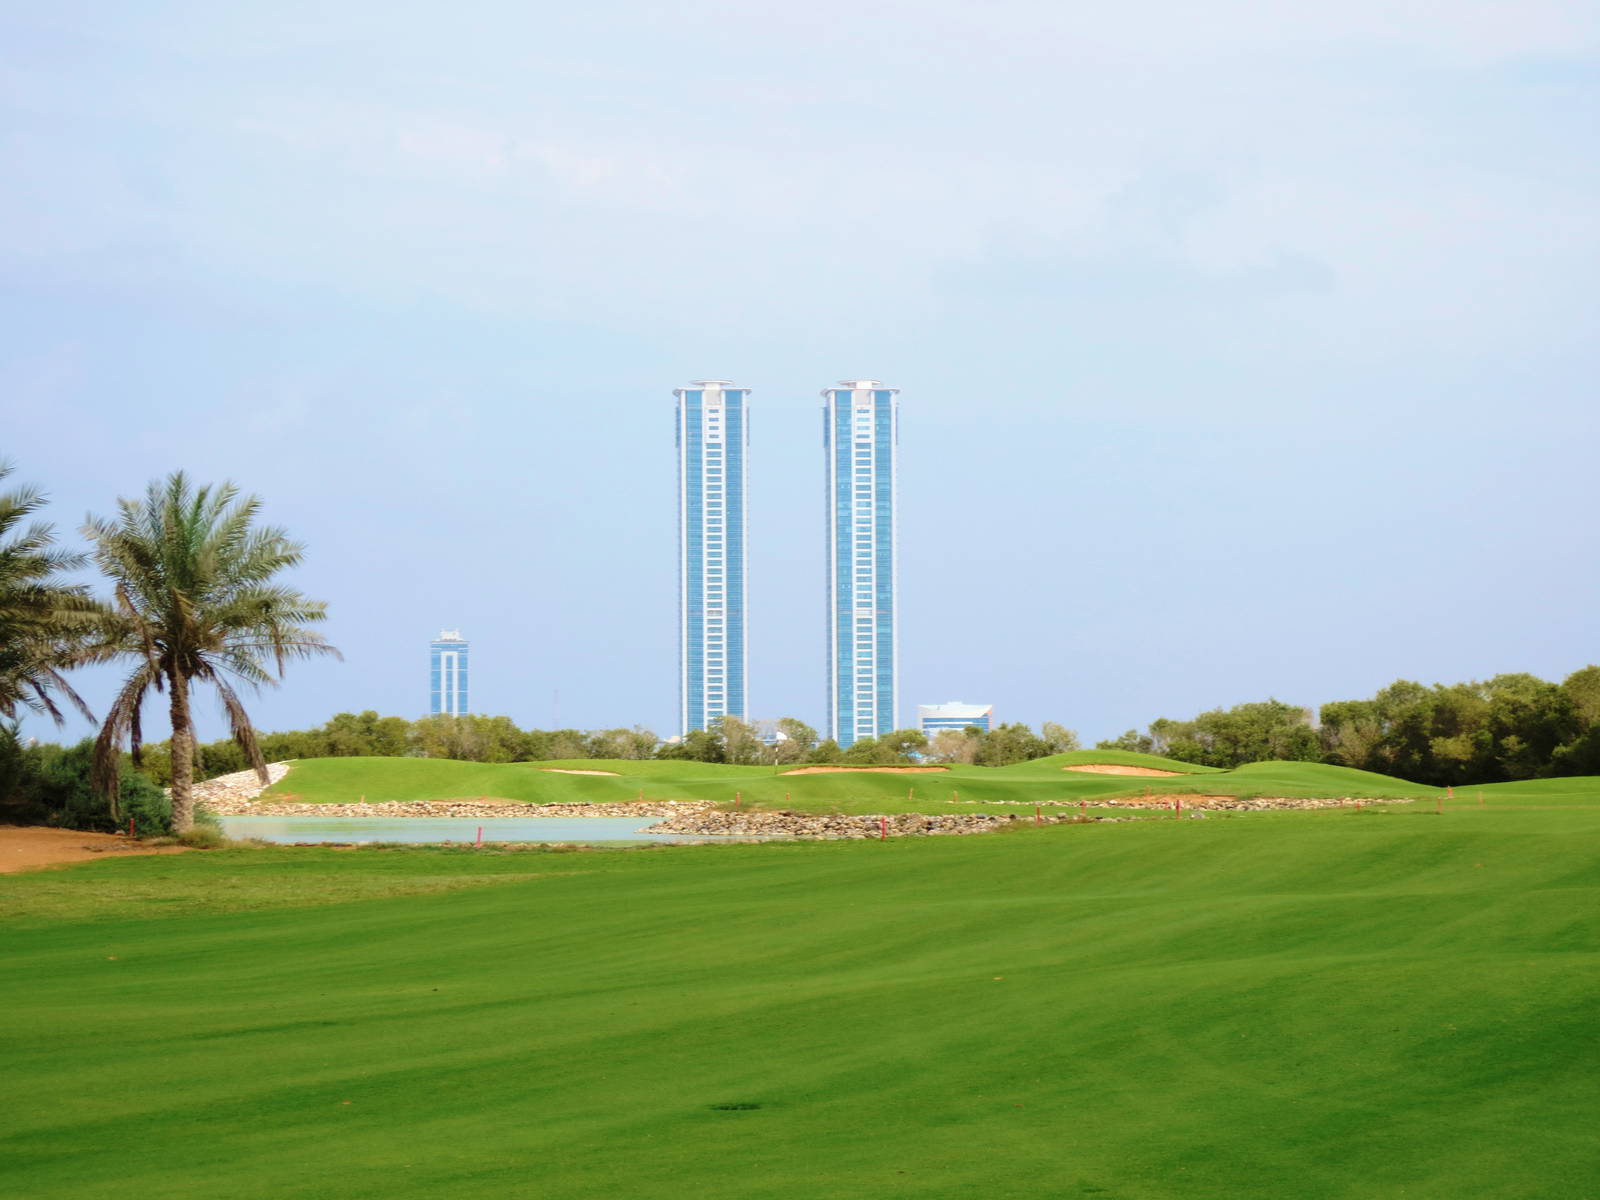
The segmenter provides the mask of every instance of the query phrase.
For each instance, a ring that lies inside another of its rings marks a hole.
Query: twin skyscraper
[[[873,380],[848,380],[823,391],[827,527],[828,733],[841,747],[896,729],[898,674],[895,508],[898,391]],[[721,380],[698,380],[677,391],[677,421],[680,599],[680,732],[704,729],[724,715],[748,720],[746,678],[747,471],[749,390]]]

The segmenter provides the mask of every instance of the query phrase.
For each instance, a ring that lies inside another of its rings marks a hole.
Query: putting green
[[[967,1197],[1575,1198],[1594,1195],[1600,1098],[1596,981],[1600,976],[1600,779],[1446,810],[1331,811],[1058,827],[981,837],[513,854],[414,851],[236,850],[108,862],[0,879],[0,991],[10,1112],[0,1143],[0,1192],[17,1197],[596,1197],[794,1198]]]
[[[1096,803],[1145,794],[1206,793],[1242,796],[1432,798],[1439,790],[1370,772],[1310,763],[1268,762],[1223,772],[1150,756],[1086,750],[1003,768],[953,767],[946,771],[909,773],[854,771],[797,774],[785,769],[681,762],[600,760],[491,764],[410,758],[326,758],[300,761],[265,797],[320,803],[407,801],[485,796],[539,803],[624,802],[632,800],[709,800],[728,806],[865,813],[995,811],[1031,812],[1033,804]],[[1182,774],[1161,779],[1070,772],[1064,766],[1088,762],[1119,762],[1180,770]],[[614,775],[568,774],[574,770],[613,771]]]

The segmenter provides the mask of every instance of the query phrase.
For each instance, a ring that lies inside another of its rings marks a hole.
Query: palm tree
[[[93,560],[114,585],[114,596],[104,621],[104,637],[92,653],[95,660],[131,660],[134,666],[113,701],[96,744],[93,782],[117,813],[117,760],[124,737],[130,741],[136,763],[142,738],[139,713],[150,691],[166,691],[170,707],[173,829],[180,833],[192,828],[194,731],[190,693],[196,680],[216,687],[233,735],[264,784],[267,767],[232,679],[255,688],[278,681],[287,660],[339,653],[305,625],[325,619],[325,605],[273,580],[276,573],[300,563],[304,549],[275,527],[252,527],[261,505],[255,496],[240,497],[233,484],[194,487],[182,471],[150,485],[142,501],[121,499],[116,519],[90,518],[82,530],[93,544]]]
[[[23,709],[50,716],[59,725],[64,719],[54,697],[57,693],[91,721],[93,716],[60,672],[77,663],[84,637],[99,608],[84,587],[63,583],[61,573],[83,566],[85,556],[56,549],[53,527],[38,520],[19,530],[17,525],[43,507],[44,495],[35,487],[24,487],[0,496],[0,715],[14,720]],[[0,480],[12,473],[12,465],[0,461]]]

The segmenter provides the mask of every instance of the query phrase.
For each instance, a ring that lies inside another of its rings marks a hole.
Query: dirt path
[[[48,827],[20,826],[0,826],[0,873],[11,873],[41,867],[81,862],[108,856],[126,856],[177,853],[185,851],[188,847],[176,846],[152,847],[122,835],[95,833]]]

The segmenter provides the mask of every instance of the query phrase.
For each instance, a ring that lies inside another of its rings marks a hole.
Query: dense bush
[[[1197,764],[1226,767],[1270,759],[1318,761],[1370,770],[1436,786],[1600,773],[1600,667],[1590,665],[1555,684],[1525,673],[1503,674],[1487,681],[1428,686],[1399,680],[1370,699],[1340,701],[1322,705],[1319,725],[1313,724],[1311,711],[1273,700],[1203,713],[1190,721],[1156,720],[1144,735],[1132,730],[1099,747],[1149,752]]]
[[[170,833],[171,817],[170,800],[155,782],[124,760],[121,765],[121,819],[114,819],[103,801],[96,798],[89,782],[94,743],[90,738],[70,747],[48,744],[22,745],[14,727],[0,727],[0,795],[16,819],[80,829],[109,831],[125,828],[131,817],[140,836]]]
[[[1076,733],[1046,721],[1038,735],[1021,723],[1005,724],[987,732],[974,728],[943,733],[930,744],[918,730],[898,730],[876,739],[861,739],[846,750],[795,717],[774,722],[780,740],[766,741],[754,725],[731,717],[668,744],[643,727],[591,730],[522,730],[506,716],[433,716],[411,720],[370,711],[337,714],[324,725],[310,730],[256,734],[267,762],[323,757],[364,756],[390,757],[417,756],[492,763],[576,759],[680,759],[744,765],[786,765],[808,763],[888,765],[926,760],[999,766],[1079,748]],[[233,739],[197,745],[195,779],[203,780],[248,769],[249,762]],[[163,787],[170,783],[170,744],[163,742],[144,747],[142,770]]]
[[[522,730],[506,716],[432,716],[411,720],[370,711],[337,714],[324,725],[308,730],[256,734],[266,762],[325,757],[366,756],[390,757],[419,756],[494,763],[577,758],[649,759],[655,755],[660,739],[651,731],[638,728],[591,731],[567,730]],[[195,779],[202,780],[249,769],[248,758],[232,738],[197,745]],[[149,777],[165,787],[171,779],[170,742],[148,745],[143,751],[143,769]]]

